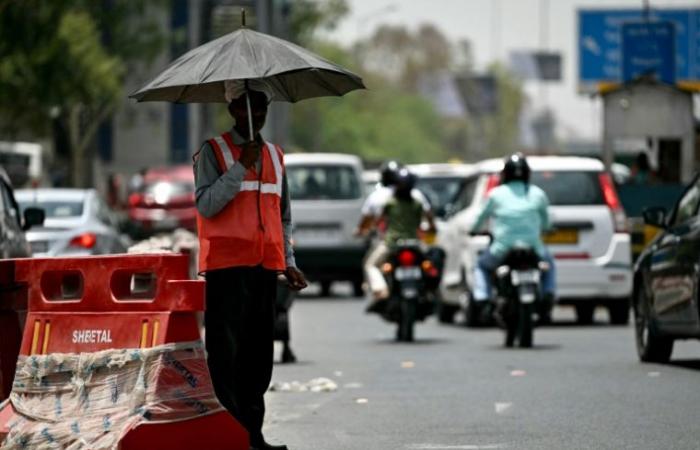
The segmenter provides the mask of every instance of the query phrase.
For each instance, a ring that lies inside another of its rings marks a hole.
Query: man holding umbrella
[[[235,123],[231,131],[206,141],[195,156],[196,197],[200,246],[200,271],[206,275],[206,345],[213,384],[220,401],[248,430],[252,449],[286,449],[267,445],[261,432],[265,409],[263,396],[271,379],[273,355],[273,310],[277,274],[283,271],[292,289],[302,289],[307,285],[304,276],[295,266],[291,242],[289,199],[282,152],[277,146],[263,141],[259,133],[265,122],[268,104],[271,100],[292,102],[324,96],[340,96],[365,86],[359,76],[292,43],[248,29],[242,12],[242,28],[191,50],[177,59],[131,97],[139,101],[167,101],[179,103],[203,103],[226,102]]]
[[[255,449],[282,449],[287,447],[267,445],[262,434],[265,406],[263,397],[271,380],[273,361],[273,328],[277,273],[284,272],[291,288],[297,290],[307,287],[304,275],[296,268],[291,243],[291,218],[288,192],[282,153],[277,146],[263,141],[259,133],[265,122],[270,92],[264,82],[250,83],[247,94],[242,82],[226,82],[226,94],[229,111],[235,122],[231,131],[204,143],[195,157],[196,200],[200,243],[200,268],[207,280],[205,321],[208,361],[214,387],[219,400],[249,432],[251,445]],[[249,130],[251,124],[255,138],[250,142],[243,138]],[[248,123],[248,100],[253,124]]]

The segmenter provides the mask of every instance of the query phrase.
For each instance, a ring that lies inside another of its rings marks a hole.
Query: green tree
[[[58,151],[70,169],[70,184],[83,187],[90,183],[90,164],[93,158],[93,141],[100,124],[110,116],[123,97],[123,79],[127,71],[133,72],[141,61],[149,59],[162,48],[165,40],[157,25],[144,14],[147,8],[145,1],[109,0],[101,1],[79,0],[53,0],[49,2],[38,0],[11,0],[0,4],[0,125],[5,134],[11,136],[26,130],[45,136],[52,135]]]
[[[495,64],[490,68],[490,72],[495,78],[498,91],[498,107],[496,113],[487,117],[484,124],[488,149],[492,156],[502,156],[517,151],[519,146],[519,120],[524,98],[521,84],[514,75],[501,65]]]
[[[296,146],[306,151],[331,152],[344,152],[356,154],[367,160],[378,161],[390,158],[398,158],[408,163],[446,160],[449,156],[442,145],[443,124],[430,103],[421,97],[393,84],[381,75],[365,71],[361,73],[370,90],[351,93],[341,98],[328,98],[308,101],[293,105],[291,113],[291,138]],[[330,43],[317,44],[314,49],[329,59],[339,62],[354,70],[359,67],[352,52]]]
[[[291,8],[289,20],[289,29],[292,39],[302,45],[311,45],[315,39],[316,33],[320,30],[331,30],[335,28],[340,20],[348,14],[349,10],[346,0],[296,0],[291,3]]]
[[[392,25],[381,25],[372,36],[366,40],[358,42],[355,47],[356,56],[366,71],[374,72],[381,75],[390,81],[400,83],[405,90],[415,92],[417,82],[422,74],[441,71],[451,68],[454,48],[441,31],[431,24],[424,24],[415,32],[411,32],[406,26]]]

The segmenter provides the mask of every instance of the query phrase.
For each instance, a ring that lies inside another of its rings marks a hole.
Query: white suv
[[[573,157],[533,157],[527,158],[532,171],[531,182],[544,190],[549,197],[552,231],[543,237],[556,261],[558,304],[575,306],[578,323],[591,323],[596,305],[608,307],[611,323],[624,324],[628,322],[632,279],[631,243],[624,212],[618,198],[612,179],[598,159]],[[473,284],[473,271],[479,253],[489,245],[488,237],[468,235],[491,189],[498,185],[503,160],[493,159],[476,164],[476,173],[469,178],[451,210],[446,225],[440,230],[438,241],[448,254],[446,267],[441,288],[444,305],[441,320],[446,323],[459,308],[465,308],[468,324],[477,325],[478,319],[470,306],[470,288]]]

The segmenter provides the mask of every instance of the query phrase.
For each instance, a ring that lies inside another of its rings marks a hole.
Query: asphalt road
[[[607,326],[605,311],[597,311],[597,325],[582,327],[573,325],[573,312],[562,308],[555,312],[556,325],[535,330],[535,348],[530,350],[502,349],[502,333],[495,329],[470,330],[459,326],[440,326],[434,318],[418,326],[414,344],[400,344],[393,342],[394,328],[373,315],[364,314],[364,301],[347,297],[324,299],[309,297],[298,299],[292,313],[293,347],[300,361],[293,365],[276,364],[273,380],[279,383],[297,381],[305,383],[318,377],[330,378],[339,388],[331,392],[269,391],[266,434],[272,442],[285,442],[292,450],[497,449],[700,449],[700,342],[677,342],[672,365],[640,364],[636,357],[632,327]]]

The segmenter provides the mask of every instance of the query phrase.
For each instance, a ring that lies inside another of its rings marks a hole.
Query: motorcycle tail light
[[[432,278],[436,278],[439,274],[438,270],[432,262],[428,260],[425,260],[421,265],[422,269],[426,275]]]
[[[410,250],[403,250],[399,252],[397,259],[400,266],[412,266],[416,264],[417,260],[416,254]]]
[[[138,193],[132,193],[128,198],[128,202],[129,206],[133,207],[137,206],[143,202],[144,197],[142,194]]]
[[[70,246],[76,247],[80,247],[90,249],[94,247],[96,243],[97,238],[95,234],[91,233],[85,233],[80,235],[73,238],[70,242]]]

